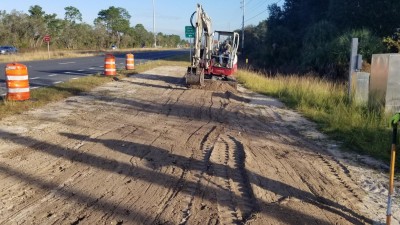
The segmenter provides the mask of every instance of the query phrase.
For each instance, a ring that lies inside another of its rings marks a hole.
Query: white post
[[[190,63],[192,63],[192,38],[190,38]]]
[[[352,40],[350,58],[349,75],[348,83],[349,81],[348,88],[348,94],[350,100],[351,98],[352,90],[352,75],[355,71],[357,60],[358,42],[358,38],[353,38]]]
[[[47,45],[48,53],[48,57],[50,60],[50,56],[49,45],[49,41],[47,41]]]

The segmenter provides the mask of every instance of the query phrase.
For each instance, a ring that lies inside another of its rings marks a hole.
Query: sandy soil
[[[0,122],[0,224],[241,224],[367,224],[384,222],[387,192],[386,188],[387,176],[380,171],[386,167],[368,158],[339,152],[337,143],[331,141],[317,131],[314,125],[276,100],[252,93],[242,88],[236,91],[222,84],[213,84],[215,88],[191,89],[185,88],[183,78],[186,68],[178,67],[160,67],[142,74],[107,84],[85,95],[72,97],[37,110],[6,118]],[[398,224],[399,208],[394,206],[395,218],[394,224]]]

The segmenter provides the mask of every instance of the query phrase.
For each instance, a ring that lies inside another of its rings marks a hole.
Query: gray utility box
[[[400,111],[400,54],[373,54],[372,58],[371,69],[370,91],[371,97],[376,101],[381,102],[385,104],[385,111],[389,113],[398,112]]]
[[[368,103],[369,95],[370,75],[369,73],[363,72],[354,72],[352,75],[352,87],[354,100],[356,104],[360,104],[361,105],[366,104]]]

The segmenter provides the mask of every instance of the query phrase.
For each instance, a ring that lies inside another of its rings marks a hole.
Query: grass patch
[[[384,114],[384,108],[381,106],[370,106],[353,104],[348,101],[346,89],[346,85],[336,84],[326,80],[310,76],[303,77],[295,76],[285,76],[267,77],[263,75],[243,70],[238,70],[238,81],[242,83],[245,87],[256,92],[278,98],[282,101],[289,107],[297,110],[318,124],[320,129],[331,137],[344,143],[347,148],[358,153],[369,155],[373,157],[387,162],[390,158],[391,129],[388,127],[389,116]]]
[[[24,52],[15,54],[7,55],[0,55],[0,62],[19,62],[37,60],[48,60],[49,56],[47,51],[36,51],[34,52]],[[50,59],[70,58],[95,56],[96,55],[101,54],[101,52],[99,51],[89,50],[85,51],[69,50],[58,50],[54,51],[50,51]]]
[[[106,83],[112,82],[112,77],[108,77],[98,74],[79,78],[81,79],[71,80],[51,86],[31,90],[31,99],[26,101],[8,101],[6,100],[0,101],[0,119],[11,115],[20,114],[28,110],[40,107],[52,102],[58,101],[74,95],[78,95],[84,92],[88,92],[94,88]],[[135,70],[131,71],[123,70],[118,72],[117,77],[121,78],[127,76],[143,72],[150,69],[160,66],[188,66],[189,64],[188,60],[189,56],[185,54],[185,55],[174,57],[168,59],[156,61],[152,61],[148,63],[139,65],[135,65]]]
[[[112,78],[99,75],[94,75],[81,78],[76,80],[72,80],[52,86],[35,89],[30,91],[31,95],[31,99],[26,101],[10,101],[4,100],[0,102],[0,119],[10,115],[19,114],[30,109],[37,108],[47,104],[51,102],[57,101],[71,96],[80,94],[80,93],[89,91],[95,87],[111,81]]]

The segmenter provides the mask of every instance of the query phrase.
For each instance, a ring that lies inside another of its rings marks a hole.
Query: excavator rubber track
[[[204,86],[204,69],[199,68],[195,67],[188,67],[186,75],[185,74],[186,80],[186,84],[190,86],[191,85]]]

